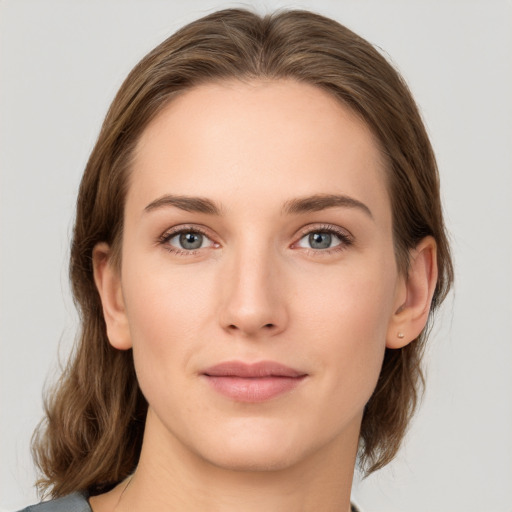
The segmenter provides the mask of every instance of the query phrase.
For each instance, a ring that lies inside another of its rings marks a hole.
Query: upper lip
[[[239,361],[226,361],[208,368],[201,373],[208,376],[253,378],[274,377],[287,377],[291,378],[302,377],[306,375],[306,373],[276,362],[270,361],[264,361],[253,363],[246,363]]]

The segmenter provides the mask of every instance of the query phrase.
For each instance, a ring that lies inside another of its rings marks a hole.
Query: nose
[[[288,318],[287,308],[284,299],[286,290],[284,273],[280,271],[278,257],[269,251],[264,249],[257,251],[248,247],[245,251],[232,255],[222,274],[222,282],[220,287],[222,291],[221,310],[219,316],[222,328],[231,333],[253,338],[274,336],[286,329]]]

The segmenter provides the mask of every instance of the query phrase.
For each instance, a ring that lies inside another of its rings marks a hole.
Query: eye
[[[342,250],[352,244],[352,239],[350,235],[333,226],[322,226],[322,227],[307,231],[296,244],[297,247],[323,252],[328,252]]]
[[[175,230],[166,233],[161,237],[160,242],[168,251],[180,254],[192,253],[197,250],[208,247],[214,247],[216,244],[204,233],[196,228],[184,228],[186,229]]]
[[[332,247],[340,244],[341,242],[337,236],[327,232],[313,232],[303,237],[299,242],[299,247],[304,247],[304,244],[309,244],[308,247],[314,249],[327,249]]]
[[[195,250],[203,247],[206,238],[202,233],[189,232],[177,234],[168,241],[169,245],[174,245],[173,242],[177,243],[182,249],[189,250]]]

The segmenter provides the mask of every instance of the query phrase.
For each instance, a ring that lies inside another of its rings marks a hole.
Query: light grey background
[[[0,2],[0,291],[0,381],[0,508],[15,509],[37,500],[33,488],[34,472],[29,453],[30,436],[42,413],[41,390],[57,374],[59,350],[64,360],[74,338],[75,316],[67,284],[67,259],[74,204],[79,179],[109,103],[128,71],[145,53],[180,26],[220,7],[251,5],[264,12],[279,7],[304,7],[332,16],[385,50],[407,79],[420,106],[436,150],[440,166],[447,221],[452,235],[457,277],[455,293],[445,308],[428,350],[428,392],[402,452],[390,466],[354,487],[354,496],[365,512],[510,512],[512,508],[512,99],[512,5],[511,1],[369,0],[280,2],[270,0],[245,3],[200,0],[186,1],[49,1],[12,0]]]

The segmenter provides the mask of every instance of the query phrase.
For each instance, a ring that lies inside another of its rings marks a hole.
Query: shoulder
[[[29,506],[18,512],[92,512],[86,497],[83,493],[74,493],[57,499],[44,502],[35,505]]]

